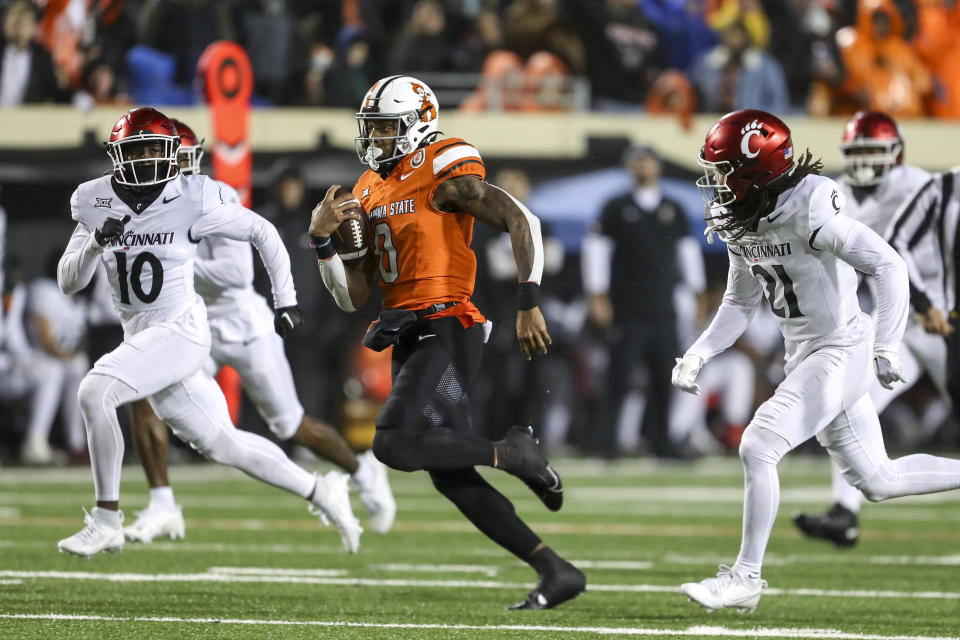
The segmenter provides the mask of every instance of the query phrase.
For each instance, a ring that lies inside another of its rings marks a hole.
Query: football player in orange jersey
[[[526,358],[545,353],[551,340],[537,302],[543,262],[539,220],[508,193],[485,181],[485,166],[476,148],[459,138],[438,139],[436,97],[425,83],[407,76],[392,76],[379,81],[369,90],[357,115],[361,134],[356,140],[358,156],[369,167],[350,193],[335,197],[336,184],[314,210],[309,229],[317,253],[322,279],[342,309],[351,312],[366,302],[376,276],[384,291],[384,309],[365,335],[364,344],[379,351],[393,345],[393,389],[377,420],[373,451],[384,464],[401,471],[427,470],[436,486],[479,530],[537,570],[538,584],[516,609],[548,609],[574,597],[585,589],[585,575],[542,542],[517,515],[511,502],[482,478],[475,466],[498,467],[524,481],[552,511],[562,506],[562,482],[539,448],[530,428],[512,427],[501,441],[492,441],[473,434],[467,390],[478,369],[482,347],[491,326],[471,301],[477,262],[470,245],[475,218],[511,235],[520,281],[516,332]],[[333,248],[331,236],[344,220],[359,218],[349,209],[359,201],[368,213],[373,251],[347,267]]]

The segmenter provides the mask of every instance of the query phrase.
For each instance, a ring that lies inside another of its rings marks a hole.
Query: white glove
[[[896,351],[876,350],[874,353],[874,361],[876,374],[878,379],[883,387],[889,390],[893,390],[893,383],[899,381],[907,383],[898,354]]]
[[[695,395],[700,395],[701,391],[700,386],[694,382],[703,364],[703,360],[698,356],[691,354],[687,354],[682,359],[676,358],[676,365],[672,371],[672,376],[671,380],[672,384],[682,390]]]

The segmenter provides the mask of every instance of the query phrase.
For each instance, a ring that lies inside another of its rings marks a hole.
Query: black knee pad
[[[417,454],[416,442],[418,431],[410,429],[378,429],[375,434],[372,448],[375,456],[380,462],[393,469],[408,472],[421,470],[423,466]]]

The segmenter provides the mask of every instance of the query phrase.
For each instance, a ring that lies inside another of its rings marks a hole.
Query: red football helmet
[[[764,111],[750,109],[735,111],[724,116],[709,130],[698,161],[706,174],[696,182],[706,205],[710,208],[726,206],[742,200],[752,188],[763,187],[793,167],[793,148],[790,131],[786,124],[778,118]]]
[[[131,186],[147,186],[163,183],[175,177],[179,171],[177,160],[177,152],[180,146],[180,138],[176,128],[171,120],[155,109],[142,107],[131,110],[118,120],[107,143],[107,152],[113,163],[116,181],[120,184]]]
[[[888,171],[895,165],[902,163],[903,153],[903,145],[902,132],[894,119],[885,113],[876,111],[858,111],[845,126],[842,143],[840,147],[844,157],[845,170],[850,183],[856,186],[871,186],[879,184]]]
[[[202,146],[203,140],[199,140],[191,128],[180,120],[176,119],[171,119],[181,139],[181,145],[178,152],[178,159],[181,173],[187,175],[197,174],[201,173],[200,165],[202,157],[204,153]]]

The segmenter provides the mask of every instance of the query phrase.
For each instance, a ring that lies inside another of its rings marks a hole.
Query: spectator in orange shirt
[[[918,7],[918,32],[914,40],[914,46],[928,67],[936,74],[938,83],[931,105],[932,114],[941,118],[960,119],[960,41],[956,37],[960,30],[960,3],[941,0],[923,0]]]
[[[923,116],[925,112],[923,101],[932,88],[932,78],[915,51],[902,37],[903,23],[901,15],[892,0],[859,0],[856,26],[842,28],[837,34],[837,41],[847,72],[848,89],[862,94],[865,107],[886,112],[895,117]]]
[[[524,62],[517,54],[506,50],[495,50],[486,57],[482,71],[483,78],[476,90],[465,98],[459,106],[459,110],[471,112],[492,111],[514,111],[522,109],[524,81]]]
[[[524,71],[526,86],[526,93],[522,109],[526,111],[563,111],[570,110],[572,103],[572,98],[568,80],[569,72],[565,64],[556,56],[546,51],[538,51],[531,56],[527,62]]]

